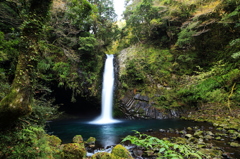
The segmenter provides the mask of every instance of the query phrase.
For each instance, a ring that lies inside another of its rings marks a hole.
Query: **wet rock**
[[[159,129],[159,132],[164,133],[167,131],[164,129]]]
[[[222,154],[223,157],[227,159],[232,159],[229,155],[229,154],[225,152],[225,153]]]
[[[197,137],[203,137],[202,133],[203,135],[203,131],[199,130],[197,130],[196,132],[195,130],[194,136]]]
[[[88,138],[88,139],[85,143],[91,148],[95,147],[96,138],[92,137]]]
[[[153,132],[153,129],[147,129],[149,130],[145,130],[148,132]]]
[[[179,130],[176,130],[175,133],[178,134],[179,134]]]
[[[187,138],[191,138],[193,136],[190,134],[186,134],[185,137]]]
[[[205,138],[203,139],[205,139],[209,140],[213,138],[211,135],[207,135],[203,137]]]
[[[194,126],[193,128],[194,130],[198,130],[199,128],[199,126]]]
[[[220,140],[223,139],[219,136],[215,137],[216,140]]]
[[[143,152],[142,148],[141,148],[137,146],[133,148],[133,153],[135,157],[140,158],[142,157]]]
[[[229,143],[231,147],[240,147],[240,144],[236,142],[231,142]]]
[[[207,135],[214,136],[214,134],[210,131],[206,131],[205,134]]]
[[[170,128],[169,127],[169,132],[172,133],[174,133],[174,129]]]
[[[201,138],[198,139],[198,144],[204,144],[203,139]]]
[[[187,134],[186,130],[181,130],[179,133],[184,135]]]

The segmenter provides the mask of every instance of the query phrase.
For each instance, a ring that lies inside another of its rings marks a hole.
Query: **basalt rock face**
[[[150,100],[148,96],[142,96],[141,94],[135,93],[133,92],[135,91],[128,91],[123,98],[119,100],[119,107],[124,114],[125,114],[126,118],[131,119],[162,119],[179,118],[184,112],[183,110],[177,109],[173,110],[175,109],[161,111],[156,109],[153,105],[153,103],[150,103]]]

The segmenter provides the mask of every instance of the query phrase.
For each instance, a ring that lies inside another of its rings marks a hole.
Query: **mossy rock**
[[[203,139],[209,139],[209,140],[213,138],[211,135],[207,135],[203,137],[205,138]]]
[[[191,138],[192,136],[192,134],[186,134],[185,137],[187,138]]]
[[[128,150],[123,146],[119,144],[115,146],[112,150],[111,154],[113,159],[121,159],[119,158],[124,159],[133,159],[133,158]]]
[[[204,131],[197,130],[194,134],[195,137],[203,137],[203,134],[202,136],[203,132]]]
[[[227,131],[229,132],[227,133],[232,134],[234,134],[238,133],[234,130],[231,129]]]
[[[240,147],[240,144],[236,142],[231,142],[229,143],[231,147]]]
[[[47,135],[47,139],[49,143],[50,146],[56,147],[60,146],[61,142],[62,142],[61,139],[56,136],[52,135]]]
[[[214,158],[219,159],[217,158],[222,158],[222,151],[221,150],[211,149],[207,149],[203,148],[198,151],[200,152],[205,155],[206,155],[206,158]]]
[[[186,144],[188,142],[186,138],[178,137],[176,137],[174,142],[178,144]]]
[[[67,143],[69,144],[64,144],[62,151],[62,158],[67,159],[76,159],[80,158],[78,159],[85,157],[87,153],[87,152],[84,146],[82,146],[78,143]]]
[[[106,152],[99,152],[95,154],[90,158],[93,159],[112,159],[111,154]]]
[[[73,143],[83,143],[83,137],[81,135],[77,135],[73,137]]]
[[[215,140],[221,140],[223,139],[219,136],[215,137]]]
[[[95,144],[96,140],[96,138],[92,137],[88,138],[88,140],[86,142],[86,144],[90,145]]]

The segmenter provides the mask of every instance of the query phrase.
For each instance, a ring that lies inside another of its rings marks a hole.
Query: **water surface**
[[[79,120],[74,120],[56,121],[48,123],[47,130],[50,133],[57,136],[65,143],[72,142],[72,138],[76,135],[82,135],[85,141],[90,137],[94,137],[97,139],[96,144],[101,147],[111,146],[120,142],[125,136],[134,134],[133,129],[143,133],[150,129],[153,129],[153,131],[157,131],[160,129],[166,129],[170,128],[175,129],[182,129],[185,127],[200,125],[204,124],[190,121],[176,119],[156,120],[122,120],[118,123],[108,124],[101,124],[103,125],[95,124],[89,124],[89,121],[81,119],[77,119]]]

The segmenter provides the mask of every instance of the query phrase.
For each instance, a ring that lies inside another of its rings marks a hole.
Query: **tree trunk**
[[[0,103],[0,128],[12,125],[18,118],[27,115],[31,113],[31,107],[33,96],[33,85],[34,75],[35,71],[34,70],[37,64],[37,60],[39,56],[38,44],[38,40],[41,34],[42,28],[43,23],[46,19],[50,4],[51,4],[51,0],[31,0],[30,5],[28,19],[24,22],[22,26],[21,47],[19,53],[18,61],[17,66],[15,73],[15,77],[10,91],[8,95],[4,97]]]

